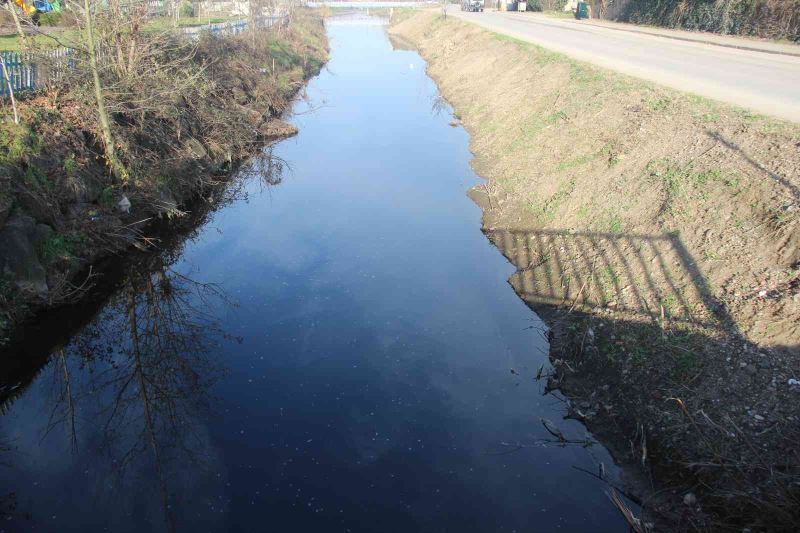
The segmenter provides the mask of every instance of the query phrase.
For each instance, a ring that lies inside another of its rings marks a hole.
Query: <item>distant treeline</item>
[[[604,0],[605,4],[617,13],[616,19],[630,22],[713,32],[725,34],[748,35],[768,38],[787,39],[796,42],[800,41],[800,0],[616,0],[620,5],[613,9],[613,1]]]

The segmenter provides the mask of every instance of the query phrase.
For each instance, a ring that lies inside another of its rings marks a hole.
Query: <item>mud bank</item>
[[[214,194],[239,165],[270,141],[295,133],[293,127],[279,119],[307,79],[317,74],[327,59],[327,43],[321,17],[310,10],[300,10],[288,26],[223,38],[206,33],[197,41],[159,36],[151,47],[154,55],[141,61],[142,73],[104,74],[115,83],[108,96],[116,150],[131,176],[124,180],[112,175],[104,155],[102,137],[85,73],[78,69],[64,83],[19,101],[20,124],[14,124],[10,109],[4,107],[0,121],[0,339],[5,344],[36,312],[78,302],[100,279],[103,260],[136,247],[143,250],[159,246],[170,223],[177,228],[193,218],[192,211],[205,211],[218,200]]]
[[[560,388],[570,399],[572,413],[616,450],[616,458],[639,472],[646,482],[637,488],[649,517],[673,530],[782,530],[797,522],[800,505],[799,403],[800,339],[800,127],[609,72],[432,12],[398,13],[390,31],[415,44],[428,62],[428,71],[471,135],[474,169],[488,181],[470,192],[484,210],[484,233],[519,270],[509,281],[516,291],[551,327],[551,358],[555,372],[547,385]]]

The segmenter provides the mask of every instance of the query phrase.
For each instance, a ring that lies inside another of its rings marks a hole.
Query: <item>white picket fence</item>
[[[0,52],[0,75],[0,97],[5,98],[9,97],[12,89],[14,93],[34,90],[44,85],[45,82],[58,82],[63,78],[67,71],[75,68],[76,52],[72,49],[64,47],[59,47],[45,52],[38,53],[35,61],[30,57],[23,53],[7,51]]]

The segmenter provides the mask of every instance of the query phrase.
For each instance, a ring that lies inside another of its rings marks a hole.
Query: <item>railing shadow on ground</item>
[[[796,421],[796,381],[800,344],[760,347],[740,332],[723,301],[714,294],[698,265],[677,234],[629,234],[514,228],[485,230],[487,237],[518,269],[508,280],[520,297],[546,321],[553,371],[537,374],[547,379],[545,394],[558,388],[570,401],[570,417],[584,421],[601,442],[609,446],[617,462],[626,466],[643,497],[646,518],[658,514],[665,488],[681,493],[702,483],[704,510],[724,519],[722,523],[742,528],[764,518],[778,529],[797,523],[798,495],[794,491],[800,466],[795,450],[800,428]],[[651,491],[652,478],[658,481],[655,493]],[[753,408],[763,413],[756,419]]]
[[[612,308],[623,318],[639,321],[660,321],[666,316],[671,321],[716,328],[734,326],[725,304],[714,295],[694,259],[675,233],[655,234],[625,234],[539,229],[496,229],[485,231],[489,239],[519,270],[508,280],[521,297],[531,305],[545,305],[587,309]]]

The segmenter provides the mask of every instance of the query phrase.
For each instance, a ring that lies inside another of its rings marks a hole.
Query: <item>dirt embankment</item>
[[[319,72],[327,57],[327,43],[321,17],[310,10],[300,10],[287,27],[222,38],[205,33],[197,42],[164,34],[145,34],[103,72],[117,153],[130,174],[125,181],[109,172],[91,89],[91,78],[81,61],[62,83],[19,101],[20,124],[14,124],[10,105],[0,109],[0,343],[6,343],[9,331],[40,309],[75,302],[96,280],[98,260],[134,246],[144,248],[159,244],[148,238],[152,222],[158,219],[185,219],[192,204],[211,201],[207,194],[268,140],[293,133],[293,128],[278,119],[307,79]]]
[[[483,231],[518,269],[509,282],[552,328],[551,356],[556,373],[551,381],[571,398],[572,412],[616,450],[616,457],[651,477],[657,490],[643,496],[649,513],[669,522],[671,530],[781,530],[800,520],[800,298],[800,127],[609,72],[432,12],[398,15],[390,31],[414,43],[428,62],[428,70],[470,133],[475,170],[488,181],[470,193],[484,209]]]

